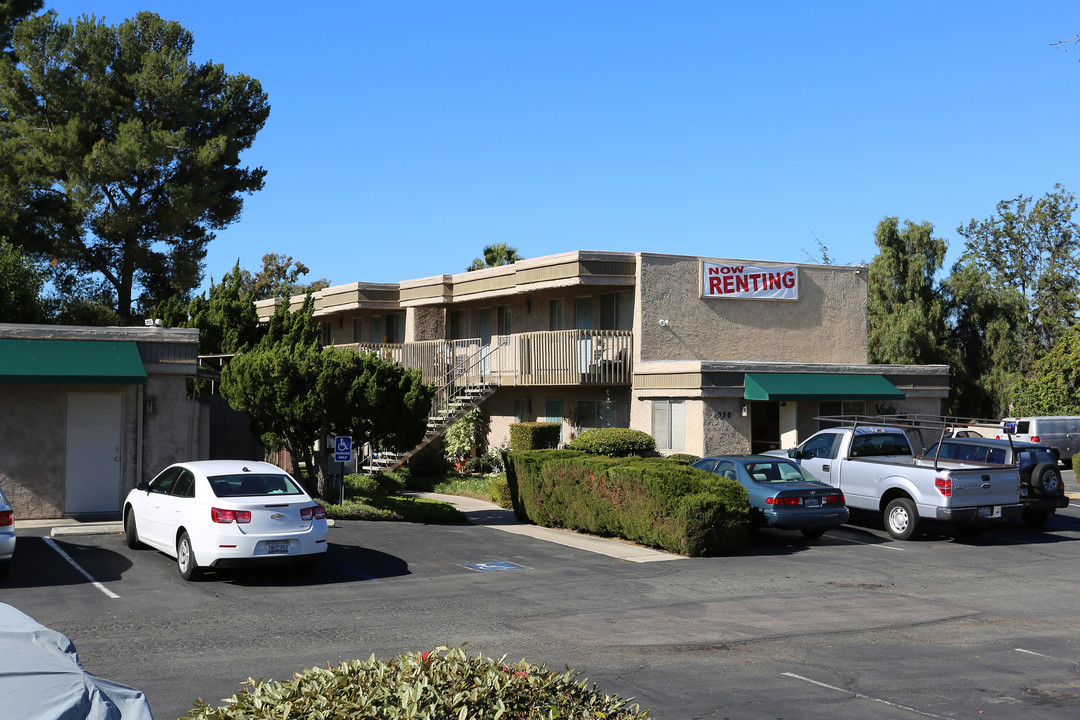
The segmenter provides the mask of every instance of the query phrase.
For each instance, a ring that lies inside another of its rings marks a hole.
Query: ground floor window
[[[865,401],[858,401],[846,400],[844,401],[820,401],[818,408],[818,415],[822,416],[857,415],[866,415],[866,405]],[[832,421],[824,421],[819,421],[819,430],[825,428],[838,426],[840,423]]]
[[[561,398],[547,398],[545,401],[545,421],[552,423],[556,422],[562,424],[563,418],[563,402]],[[560,426],[560,434],[559,441],[562,442],[562,430]]]
[[[685,406],[682,400],[652,400],[652,433],[658,449],[681,451],[685,451]]]
[[[514,414],[516,423],[529,422],[532,420],[531,415],[530,402],[529,398],[518,398],[514,400]]]

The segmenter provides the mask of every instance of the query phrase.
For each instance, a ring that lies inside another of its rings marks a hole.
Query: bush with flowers
[[[304,718],[423,720],[502,718],[509,720],[539,720],[543,718],[605,718],[609,720],[644,720],[649,714],[624,699],[603,694],[572,670],[560,674],[522,661],[513,664],[480,656],[469,658],[462,647],[452,648],[441,647],[431,651],[402,654],[385,663],[375,660],[344,662],[335,667],[315,668],[294,675],[291,681],[246,680],[244,688],[218,707],[211,707],[200,699],[182,720],[250,720]]]

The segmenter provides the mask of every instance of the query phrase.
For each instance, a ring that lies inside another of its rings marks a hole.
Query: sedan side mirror
[[[139,483],[136,487],[137,490],[142,491],[149,491],[149,483],[144,481]]]

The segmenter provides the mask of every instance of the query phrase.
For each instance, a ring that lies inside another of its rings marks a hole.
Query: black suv
[[[924,453],[926,457],[964,463],[1002,465],[1017,465],[1019,469],[1020,489],[1020,501],[1024,506],[1023,519],[1031,527],[1042,527],[1054,516],[1055,510],[1069,506],[1069,499],[1065,494],[1056,454],[1051,447],[1024,442],[976,437],[956,437],[942,440],[940,454],[936,443]]]

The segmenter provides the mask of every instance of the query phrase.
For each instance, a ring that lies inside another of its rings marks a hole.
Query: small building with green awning
[[[155,327],[88,327],[0,324],[0,406],[6,411],[0,415],[0,484],[13,506],[17,519],[72,517],[118,517],[122,500],[130,488],[172,462],[203,456],[203,413],[198,401],[188,398],[187,383],[196,373],[199,330]]]

